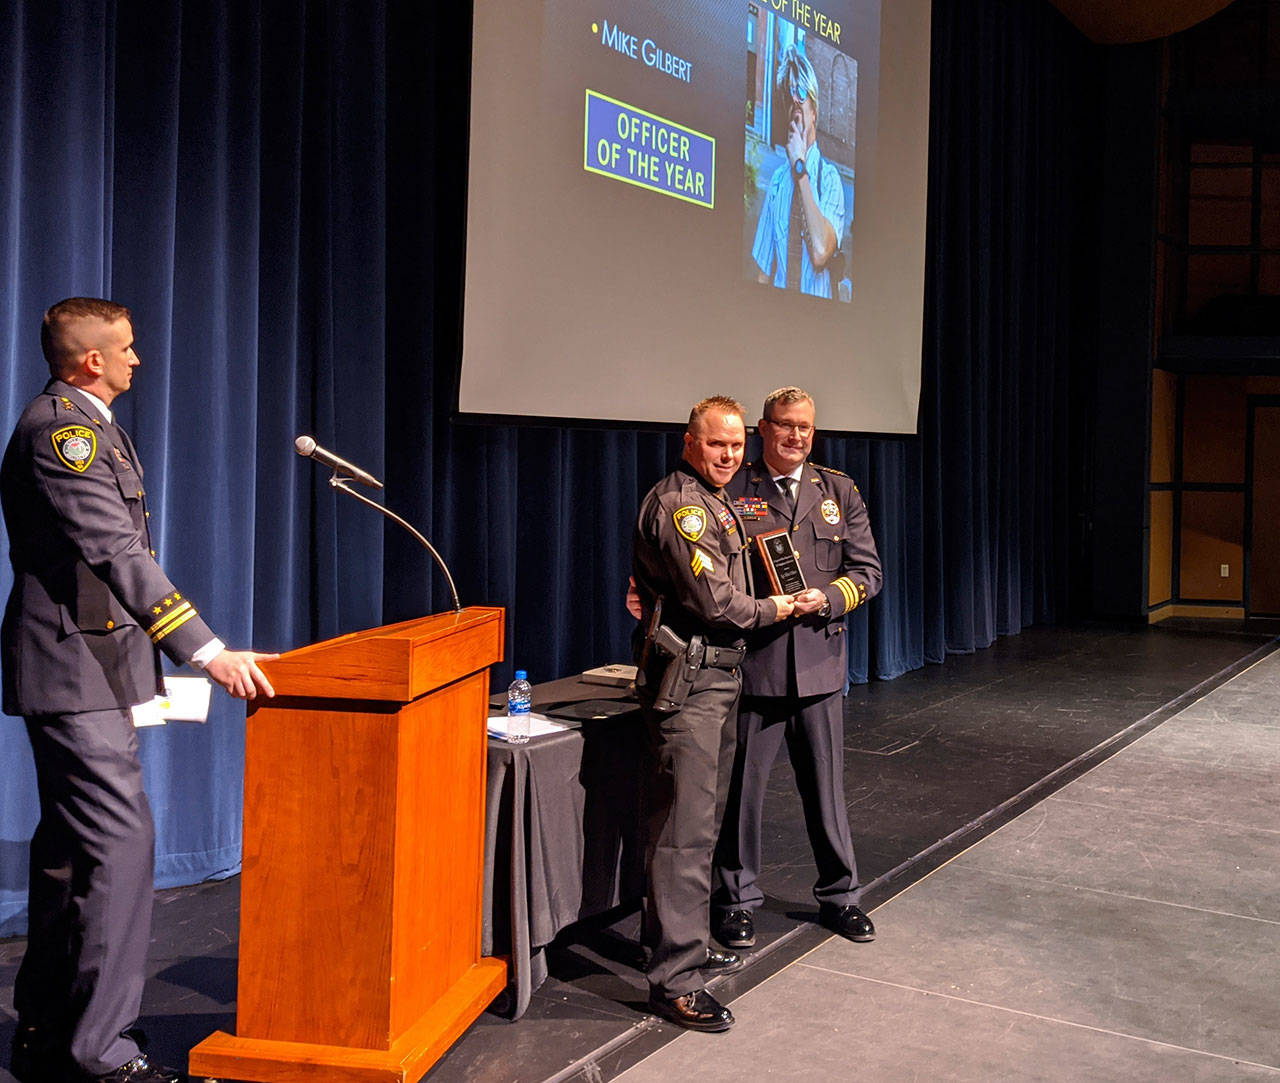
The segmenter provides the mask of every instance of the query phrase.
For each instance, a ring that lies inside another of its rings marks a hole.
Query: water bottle
[[[507,693],[508,707],[507,740],[511,743],[526,743],[530,736],[530,714],[532,694],[531,686],[527,679],[527,673],[523,670],[517,670],[513,681],[509,686]]]

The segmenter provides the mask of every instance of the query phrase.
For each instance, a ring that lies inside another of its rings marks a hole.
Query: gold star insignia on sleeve
[[[154,613],[160,617],[148,630],[149,637],[157,644],[170,633],[198,615],[191,602],[179,600],[176,594],[164,598],[152,608]],[[175,601],[179,601],[178,606],[174,607]]]

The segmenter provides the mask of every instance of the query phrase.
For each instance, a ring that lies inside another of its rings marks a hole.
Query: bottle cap
[[[527,672],[524,670],[515,670],[515,680],[527,680]]]

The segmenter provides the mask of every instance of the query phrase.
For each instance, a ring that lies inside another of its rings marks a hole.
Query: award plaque
[[[782,528],[760,534],[755,537],[757,549],[769,579],[773,595],[793,595],[806,589],[806,582],[790,540],[790,529]]]

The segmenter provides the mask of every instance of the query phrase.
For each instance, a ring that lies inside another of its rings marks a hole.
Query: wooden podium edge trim
[[[237,1037],[218,1030],[190,1050],[188,1075],[210,1078],[225,1077],[257,1083],[416,1083],[507,985],[507,968],[503,959],[484,957],[471,967],[418,1021],[403,1032],[386,1051],[327,1045]]]
[[[458,613],[435,614],[368,629],[363,629],[302,646],[286,652],[290,659],[303,659],[336,647],[343,647],[376,639],[384,639],[390,643],[403,644],[409,647],[419,644],[429,644],[451,634],[460,627],[499,620],[502,610],[498,607],[470,606]],[[429,622],[433,622],[436,626],[414,632]]]

